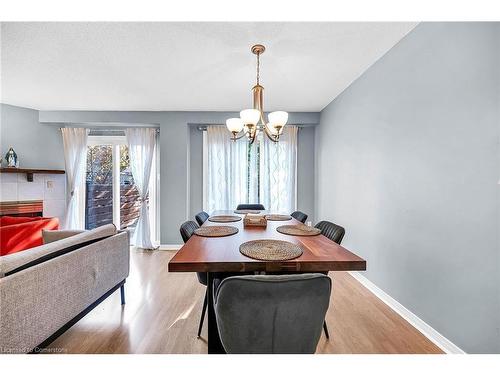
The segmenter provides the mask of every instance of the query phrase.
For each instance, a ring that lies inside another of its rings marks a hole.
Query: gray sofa
[[[9,255],[0,257],[0,353],[17,353],[36,352],[47,345],[91,310],[114,291],[121,287],[122,303],[124,303],[123,285],[129,273],[129,237],[127,232],[117,232],[115,226],[111,224],[80,233],[74,232],[56,231],[44,234],[44,245]]]

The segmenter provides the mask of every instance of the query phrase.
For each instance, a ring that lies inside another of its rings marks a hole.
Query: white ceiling
[[[265,88],[264,105],[266,110],[307,111],[318,111],[322,109],[414,27],[415,23],[208,23],[1,23],[1,102],[44,110],[177,110],[214,111],[237,110],[251,106],[251,88],[255,81],[255,57],[250,51],[251,44],[262,43],[268,48],[261,58],[261,83]]]

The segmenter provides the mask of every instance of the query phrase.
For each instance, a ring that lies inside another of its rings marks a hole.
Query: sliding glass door
[[[86,193],[85,218],[85,229],[92,229],[110,223],[114,223],[118,229],[127,229],[133,232],[139,217],[141,204],[139,194],[131,172],[129,154],[125,136],[114,136],[90,135],[88,139],[86,179],[85,187]],[[157,189],[156,166],[157,162],[155,157],[153,160],[152,173],[147,201],[150,213],[153,241],[157,240],[157,219],[156,200]]]
[[[107,224],[113,223],[113,146],[109,144],[97,144],[95,145],[89,145],[87,149],[87,164],[85,188],[86,203],[85,206],[85,229],[92,229]]]

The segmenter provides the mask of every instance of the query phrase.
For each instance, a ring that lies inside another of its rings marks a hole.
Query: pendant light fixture
[[[272,112],[268,114],[268,121],[266,122],[264,118],[263,101],[263,95],[264,87],[260,85],[260,55],[265,52],[265,47],[259,43],[251,48],[252,53],[256,55],[257,59],[256,80],[256,85],[252,88],[253,96],[253,108],[242,110],[239,118],[233,118],[227,119],[226,124],[227,128],[232,134],[231,139],[234,141],[246,137],[250,143],[254,142],[259,132],[263,131],[270,140],[277,143],[288,120],[288,113],[283,111]]]

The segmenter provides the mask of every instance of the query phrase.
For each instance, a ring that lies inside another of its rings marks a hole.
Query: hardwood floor
[[[167,273],[167,265],[174,252],[166,251],[144,251],[132,249],[131,258],[131,272],[126,284],[126,304],[123,308],[120,304],[120,292],[116,292],[51,344],[49,348],[62,348],[64,353],[207,353],[206,320],[200,340],[196,336],[205,288],[199,284],[194,273]],[[333,288],[329,311],[326,318],[330,333],[330,341],[323,334],[318,345],[317,353],[443,353],[440,349],[377,298],[346,272],[329,273],[333,280]]]

